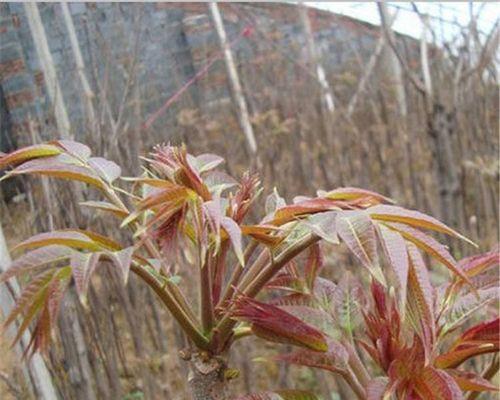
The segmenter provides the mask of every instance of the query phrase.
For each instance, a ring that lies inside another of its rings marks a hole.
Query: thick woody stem
[[[209,357],[207,353],[201,353],[192,354],[189,364],[189,369],[188,381],[193,400],[225,400],[229,399],[227,391],[227,380],[225,376],[225,372],[227,368],[225,360],[220,357]]]

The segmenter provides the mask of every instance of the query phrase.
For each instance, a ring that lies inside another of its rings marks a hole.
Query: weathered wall
[[[84,61],[86,75],[95,94],[104,90],[113,110],[118,109],[127,79],[125,72],[136,57],[139,62],[137,80],[139,84],[143,117],[155,111],[213,56],[219,52],[217,39],[205,3],[147,3],[141,4],[121,3],[72,3],[70,8]],[[52,118],[52,106],[47,98],[45,83],[22,3],[3,3],[0,7],[0,82],[12,123],[11,131],[21,144],[31,141],[27,133],[28,119],[35,120],[45,138],[57,136]],[[296,8],[288,5],[266,4],[257,5],[234,3],[222,7],[229,40],[242,36],[233,46],[238,62],[259,62],[259,54],[266,54],[277,42],[269,43],[259,34],[263,32],[279,38],[279,52],[299,60],[305,56],[305,43]],[[86,134],[87,124],[82,93],[60,4],[40,2],[38,5],[57,72],[74,135],[81,137]],[[310,11],[318,47],[322,53],[327,72],[342,68],[353,56],[353,47],[363,56],[369,56],[379,29],[351,19],[320,11]],[[223,63],[218,61],[210,70],[209,79],[200,79],[187,94],[196,106],[210,106],[211,102],[227,98],[228,91]],[[171,117],[176,114],[176,103],[157,121],[168,125],[174,121]],[[242,30],[253,25],[253,30],[242,35]]]

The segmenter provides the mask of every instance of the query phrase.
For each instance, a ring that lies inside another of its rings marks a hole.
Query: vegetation
[[[80,206],[114,215],[131,234],[125,244],[87,229],[56,230],[36,235],[16,245],[14,252],[23,252],[0,278],[4,282],[11,278],[30,277],[5,323],[6,327],[21,316],[16,342],[33,323],[32,338],[26,354],[47,350],[62,298],[73,281],[82,305],[86,305],[91,276],[102,265],[109,265],[126,285],[131,270],[154,291],[188,338],[188,346],[179,353],[190,365],[189,383],[194,399],[225,399],[227,383],[238,374],[227,365],[232,344],[252,334],[270,341],[297,346],[299,350],[277,356],[275,360],[328,370],[343,377],[358,398],[461,399],[466,390],[473,399],[478,392],[497,390],[488,380],[498,371],[499,318],[488,308],[498,297],[498,250],[456,262],[446,247],[425,232],[431,231],[470,241],[433,217],[394,205],[390,199],[370,191],[350,187],[318,192],[315,198],[299,196],[288,206],[276,191],[266,198],[265,215],[258,224],[246,224],[260,193],[258,176],[246,172],[239,182],[219,169],[224,159],[213,154],[189,155],[185,148],[159,144],[144,162],[142,176],[131,178],[120,177],[121,167],[106,159],[92,156],[89,147],[76,142],[62,140],[22,148],[0,158],[0,168],[14,167],[4,177],[33,174],[84,182],[102,195],[100,200],[83,202]],[[343,242],[363,268],[355,277],[348,274],[337,284],[319,276],[323,266],[323,245]],[[190,268],[192,280],[198,279],[198,304],[193,304],[187,297],[178,274],[178,267]],[[287,390],[246,396],[255,399],[314,399],[314,395],[299,391]],[[437,285],[430,279],[426,257],[448,268],[452,278]],[[467,370],[468,360],[480,354],[493,359],[481,377]],[[476,311],[482,311],[480,321],[473,319]],[[265,301],[255,299],[263,293]]]

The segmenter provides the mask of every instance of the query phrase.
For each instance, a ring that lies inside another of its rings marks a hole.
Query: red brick
[[[10,60],[0,64],[0,79],[5,79],[18,74],[22,72],[25,68],[24,60],[21,57],[20,59]]]
[[[28,89],[25,90],[8,94],[5,97],[7,105],[9,109],[13,109],[27,104],[33,102],[35,97],[32,91]]]

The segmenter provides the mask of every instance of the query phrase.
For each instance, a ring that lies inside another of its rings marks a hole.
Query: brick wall
[[[72,3],[70,8],[86,69],[85,73],[93,89],[105,86],[113,109],[117,108],[122,98],[126,81],[124,72],[133,59],[136,49],[139,62],[137,78],[142,105],[142,113],[145,118],[156,110],[185,82],[204,66],[208,59],[219,52],[218,42],[205,3]],[[2,3],[0,9],[0,83],[11,122],[10,132],[3,131],[3,135],[14,135],[21,144],[30,141],[26,128],[28,121],[35,121],[43,137],[55,136],[51,105],[47,98],[45,83],[22,3]],[[246,26],[253,25],[258,32],[242,38],[233,47],[238,63],[273,63],[273,57],[282,57],[276,47],[299,63],[305,58],[305,44],[296,7],[284,4],[265,4],[234,3],[221,5],[229,40],[238,36]],[[378,28],[348,18],[317,10],[309,10],[318,48],[322,53],[327,73],[338,72],[352,61],[354,44],[363,57],[369,57],[378,34]],[[54,3],[38,3],[39,9],[72,127],[72,133],[77,137],[85,135],[88,128],[81,88],[60,6]],[[187,94],[196,107],[203,105],[202,110],[230,96],[223,61],[213,64],[208,76],[198,81]],[[157,121],[159,126],[173,124],[181,105],[175,104]],[[263,39],[263,31],[270,40]],[[135,47],[137,35],[141,38]]]

